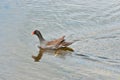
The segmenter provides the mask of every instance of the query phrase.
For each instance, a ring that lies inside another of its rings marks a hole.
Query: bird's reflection
[[[60,56],[64,57],[68,52],[69,51],[70,52],[74,52],[74,50],[72,48],[68,47],[61,47],[57,49],[53,49],[52,52],[50,51],[52,50],[46,50],[40,47],[39,52],[37,56],[32,55],[32,59],[33,58],[35,62],[39,62],[40,61],[42,57],[45,52],[48,52],[53,53],[54,56]]]
[[[39,52],[37,56],[32,55],[32,59],[33,58],[35,62],[37,62],[42,58],[44,51],[45,50],[40,47]]]

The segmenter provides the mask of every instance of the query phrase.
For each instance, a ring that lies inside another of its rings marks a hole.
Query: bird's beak
[[[33,30],[32,35],[34,35],[34,31]]]

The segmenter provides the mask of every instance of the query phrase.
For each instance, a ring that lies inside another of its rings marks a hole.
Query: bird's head
[[[32,33],[32,35],[36,35],[40,34],[40,31],[38,30],[34,30]]]

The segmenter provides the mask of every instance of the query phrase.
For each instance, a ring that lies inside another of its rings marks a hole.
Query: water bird
[[[35,61],[39,61],[39,58],[40,60],[43,54],[46,50],[55,50],[55,56],[59,54],[61,53],[59,53],[61,50],[65,51],[69,51],[73,52],[75,50],[71,49],[73,48],[67,47],[73,43],[74,42],[66,42],[64,38],[66,37],[64,36],[63,36],[57,39],[49,41],[45,40],[40,31],[38,30],[34,30],[32,33],[32,35],[36,35],[38,37],[40,44],[41,45],[37,47],[40,49],[38,56],[32,56],[32,57]]]

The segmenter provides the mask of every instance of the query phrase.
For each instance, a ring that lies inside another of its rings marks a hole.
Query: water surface
[[[9,1],[11,0],[0,0],[0,37],[1,35],[0,42],[0,80],[23,80],[21,79],[30,80],[50,80],[48,79],[55,80],[96,80],[119,80],[120,78],[120,21],[120,4],[119,0],[89,0],[91,1],[85,0],[29,0],[20,0],[22,1],[15,0]],[[56,57],[52,55],[44,54],[44,55],[40,62],[34,62],[31,56],[33,55],[37,55],[38,51],[37,45],[39,45],[39,42],[36,36],[31,36],[31,32],[36,29],[41,31],[45,39],[49,40],[57,38],[66,35],[66,39],[70,41],[79,40],[71,46],[75,51],[71,55],[67,55],[63,58]]]

